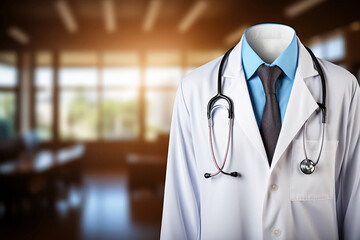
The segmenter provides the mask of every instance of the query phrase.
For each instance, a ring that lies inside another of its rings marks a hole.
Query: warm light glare
[[[224,49],[217,49],[215,50],[193,50],[187,51],[185,56],[187,65],[190,66],[200,66],[206,63],[223,55],[225,51]]]
[[[90,51],[83,50],[79,51],[61,51],[59,60],[60,64],[60,65],[69,67],[82,66],[97,66],[98,62],[98,54],[94,51]]]
[[[145,62],[147,66],[179,66],[181,63],[181,55],[179,51],[174,50],[171,50],[167,51],[149,51],[146,55]]]
[[[129,50],[130,51],[115,51],[111,50],[103,52],[103,56],[102,61],[104,66],[116,66],[114,67],[121,66],[125,66],[130,67],[139,66],[140,64],[140,59],[139,54],[138,52]]]

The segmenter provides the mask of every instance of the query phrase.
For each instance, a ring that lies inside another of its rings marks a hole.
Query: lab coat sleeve
[[[194,151],[190,122],[190,114],[185,101],[183,89],[183,84],[184,80],[182,80],[176,94],[173,107],[167,161],[165,186],[160,240],[169,240],[182,239],[180,240],[192,239],[200,239],[200,228],[198,179],[196,173],[196,161]]]
[[[337,204],[337,208],[340,220],[338,224],[339,228],[339,239],[351,240],[360,239],[360,229],[359,225],[360,221],[360,95],[359,84],[354,76],[353,89],[354,89],[352,98],[350,104],[347,125],[345,143],[345,152],[341,171],[340,188]]]

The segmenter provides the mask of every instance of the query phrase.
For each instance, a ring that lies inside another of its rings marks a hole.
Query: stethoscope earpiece
[[[236,172],[231,172],[230,175],[234,177],[239,177],[242,175],[240,173]]]
[[[223,172],[224,173],[227,175],[229,175],[233,177],[241,177],[241,174],[237,172],[234,171],[234,172],[229,173],[231,174]],[[213,175],[210,173],[205,173],[204,176],[206,178],[211,178]],[[218,174],[214,174],[214,176],[216,175]]]

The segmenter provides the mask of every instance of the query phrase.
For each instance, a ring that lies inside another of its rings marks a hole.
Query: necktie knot
[[[261,80],[262,83],[264,88],[265,94],[275,94],[275,84],[277,79],[278,79],[282,72],[282,69],[278,66],[277,65],[273,66],[267,66],[263,64],[262,64],[257,68],[256,72]]]

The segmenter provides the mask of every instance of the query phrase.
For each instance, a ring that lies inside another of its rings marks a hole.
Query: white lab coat
[[[212,160],[209,141],[207,118],[207,106],[209,99],[216,94],[218,69],[222,57],[217,58],[199,67],[186,75],[182,80],[178,88],[174,104],[170,133],[161,235],[161,240],[188,239],[326,239],[360,239],[360,94],[359,85],[355,76],[343,68],[319,58],[327,83],[327,107],[328,111],[322,155],[314,173],[310,175],[303,174],[298,167],[304,156],[302,142],[303,124],[308,118],[306,142],[308,157],[315,161],[321,141],[321,112],[316,110],[321,99],[321,81],[310,55],[297,37],[299,48],[299,59],[292,90],[273,159],[270,167],[253,111],[241,62],[241,50],[242,38],[230,54],[224,65],[222,84],[224,94],[232,99],[234,106],[234,119],[232,141],[224,171],[239,171],[243,176],[235,178],[221,174],[213,178],[205,179],[204,172],[217,172]],[[228,127],[226,109],[221,109],[214,112],[214,150],[220,165],[226,148]]]

